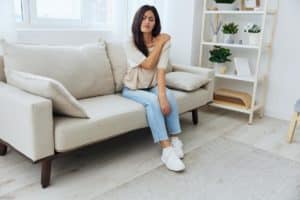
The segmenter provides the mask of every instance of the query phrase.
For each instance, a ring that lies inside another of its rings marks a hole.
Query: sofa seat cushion
[[[55,150],[59,152],[67,151],[113,137],[136,129],[143,128],[148,126],[146,117],[146,113],[143,105],[123,97],[119,94],[111,95],[97,97],[81,100],[79,102],[86,111],[90,119],[80,119],[56,116],[54,119],[55,127]],[[206,104],[209,97],[208,91],[204,89],[200,89],[192,92],[188,92],[172,90],[177,102],[179,109],[179,113],[183,113],[199,107]]]
[[[4,54],[4,67],[50,78],[59,81],[74,97],[78,99],[97,96],[99,95],[114,94],[114,82],[110,64],[106,52],[104,41],[78,46],[46,45],[31,45],[13,44],[2,41],[1,42]]]
[[[206,104],[209,98],[209,93],[206,89],[202,89],[202,88],[192,92],[187,92],[176,90],[171,89],[176,99],[178,107],[179,113],[183,113],[199,107]]]
[[[72,118],[57,116],[54,117],[55,129],[55,151],[62,152],[70,150],[112,137],[135,129],[147,127],[146,114],[143,105],[140,104],[125,98],[118,94],[110,95],[95,97],[81,100],[79,102],[89,115],[90,119],[84,119]]]

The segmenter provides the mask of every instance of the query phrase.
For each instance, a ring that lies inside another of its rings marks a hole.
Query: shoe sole
[[[169,171],[176,173],[183,173],[185,170],[185,168],[181,170],[175,171],[176,170],[172,170],[166,167]]]

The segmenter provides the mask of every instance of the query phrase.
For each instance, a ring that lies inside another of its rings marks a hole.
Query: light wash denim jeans
[[[141,104],[143,104],[146,109],[146,113],[148,124],[151,130],[154,141],[156,143],[160,141],[168,139],[168,134],[172,135],[176,135],[181,133],[181,129],[179,119],[179,115],[176,100],[174,96],[170,90],[166,87],[166,94],[169,104],[171,111],[167,116],[164,116],[161,110],[157,94],[158,90],[157,86],[150,89],[146,89],[132,90],[126,87],[123,88],[122,95],[125,97],[135,101]]]

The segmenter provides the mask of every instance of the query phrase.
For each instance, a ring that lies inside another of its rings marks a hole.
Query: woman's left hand
[[[162,113],[165,115],[168,115],[171,111],[171,107],[170,109],[169,103],[166,97],[160,97],[159,100],[160,105]]]

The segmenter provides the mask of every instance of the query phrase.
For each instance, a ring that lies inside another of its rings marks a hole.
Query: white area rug
[[[220,137],[188,153],[184,160],[187,167],[186,171],[182,173],[175,173],[168,171],[163,165],[135,179],[101,195],[94,199],[135,199],[152,200],[157,199],[170,200],[178,199],[217,200],[300,200],[300,164],[298,163],[246,145]]]

